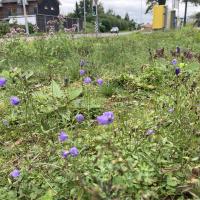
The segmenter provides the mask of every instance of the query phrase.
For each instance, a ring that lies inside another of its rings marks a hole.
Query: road
[[[99,32],[98,37],[109,37],[122,36],[129,35],[137,31],[132,32],[130,31],[128,32],[120,32],[119,34],[115,34],[111,33],[113,34],[109,33],[100,33]],[[75,38],[88,37],[96,37],[96,34],[94,33],[90,33],[86,34],[77,34],[76,33]]]

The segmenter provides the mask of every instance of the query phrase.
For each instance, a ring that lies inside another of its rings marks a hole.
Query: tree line
[[[110,9],[106,11],[105,10],[102,3],[100,1],[98,4],[99,25],[100,31],[103,32],[109,32],[112,27],[117,26],[121,31],[126,30],[134,30],[135,28],[135,24],[136,24],[134,20],[130,18],[128,13],[126,13],[124,18],[119,15],[115,14],[115,12],[111,9]],[[83,20],[84,14],[84,2],[83,0],[79,0],[81,1],[75,3],[75,8],[73,12],[67,15],[70,17],[78,18],[82,18]],[[85,0],[86,9],[86,13],[87,23],[92,24],[94,25],[95,21],[95,18],[92,13],[93,9],[93,0]]]

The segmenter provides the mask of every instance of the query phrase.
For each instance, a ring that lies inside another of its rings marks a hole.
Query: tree
[[[185,8],[184,17],[184,21],[183,25],[186,26],[187,16],[187,10],[188,4],[188,0],[185,0]]]
[[[92,2],[94,1],[90,0],[85,0],[86,12],[87,15],[92,12]],[[81,16],[84,16],[84,0],[81,0],[79,4],[79,5]]]
[[[191,3],[192,3],[197,6],[199,3],[200,5],[200,0],[183,0],[184,3],[185,1],[185,6],[184,19],[184,27],[186,25],[187,17],[187,11],[189,1]]]
[[[75,6],[75,10],[74,11],[75,17],[80,18],[81,16],[80,8],[77,2],[76,2]]]
[[[98,14],[100,15],[105,13],[104,10],[103,4],[100,2],[98,4]]]
[[[127,12],[126,16],[125,14],[125,19],[120,16],[121,15],[116,15],[112,9],[109,10],[105,13],[103,5],[99,0],[98,3],[99,24],[100,31],[103,32],[108,32],[114,26],[120,27],[118,28],[121,30],[131,30],[135,29],[135,24],[134,20],[131,20]],[[85,0],[86,9],[87,15],[87,19],[88,25],[93,26],[95,21],[95,17],[92,14],[92,12],[93,0]],[[84,1],[82,0],[80,0],[80,4],[76,2],[74,12],[69,15],[72,17],[78,17],[80,18],[84,16]]]
[[[196,26],[200,27],[200,12],[196,14],[195,14],[194,18],[195,22],[194,21],[194,26]]]
[[[118,19],[122,19],[120,15],[116,15],[116,16]]]
[[[165,5],[166,4],[166,0],[146,0],[147,8],[145,14],[147,14],[151,9],[152,11],[152,9],[154,5],[154,4],[158,3],[160,5]]]
[[[105,28],[105,31],[109,31],[110,30],[112,26],[109,19],[102,19],[102,24]]]
[[[129,14],[127,12],[125,15],[125,18],[123,18],[127,21],[130,21]]]
[[[109,15],[115,15],[114,11],[111,9],[109,9],[106,14]]]

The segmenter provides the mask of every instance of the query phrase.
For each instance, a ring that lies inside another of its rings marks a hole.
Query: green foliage
[[[0,22],[0,37],[2,37],[2,36],[7,34],[9,32],[10,28],[9,23],[5,22]]]
[[[100,3],[98,3],[98,13],[100,21],[99,22],[100,31],[103,32],[109,32],[113,26],[115,26],[119,27],[120,30],[131,30],[135,29],[135,22],[129,18],[128,13],[126,14],[125,19],[122,19],[119,15],[115,15],[113,11],[111,9],[110,11],[108,10],[105,14],[103,5],[100,1]],[[93,9],[92,6],[93,4],[91,0],[87,0],[85,1],[86,5],[86,13],[87,21],[90,25],[95,23],[95,18],[92,13]],[[79,5],[76,1],[74,12],[69,14],[69,16],[74,17],[83,17],[84,15],[83,10],[84,12],[84,6],[83,1],[80,1]],[[94,31],[94,24],[93,26],[93,30],[91,29],[87,29],[87,33],[89,31]]]
[[[25,31],[25,27],[24,25],[10,24],[7,22],[0,22],[0,37],[4,36],[8,33],[10,32],[10,28],[23,28]],[[33,25],[29,23],[28,26],[29,26],[29,30],[30,34],[33,34],[34,32]]]
[[[115,85],[113,85],[109,83],[105,84],[100,88],[100,91],[102,94],[103,95],[106,97],[111,97],[114,93],[115,95],[115,90],[116,90],[114,86]]]
[[[81,10],[77,2],[76,2],[74,14],[75,17],[80,18],[81,16]]]
[[[196,26],[200,27],[200,12],[198,13],[194,16],[195,22],[194,21],[194,26]]]

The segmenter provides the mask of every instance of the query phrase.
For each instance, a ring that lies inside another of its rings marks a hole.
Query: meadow
[[[106,38],[83,38],[75,39],[68,37],[64,34],[56,34],[48,39],[40,38],[30,41],[18,38],[9,39],[1,43],[0,54],[0,188],[0,200],[63,200],[67,199],[80,200],[135,200],[145,200],[160,199],[167,200],[200,199],[200,68],[200,32],[191,28],[186,28],[178,31],[166,32],[157,32],[150,34],[134,33],[129,36]]]

